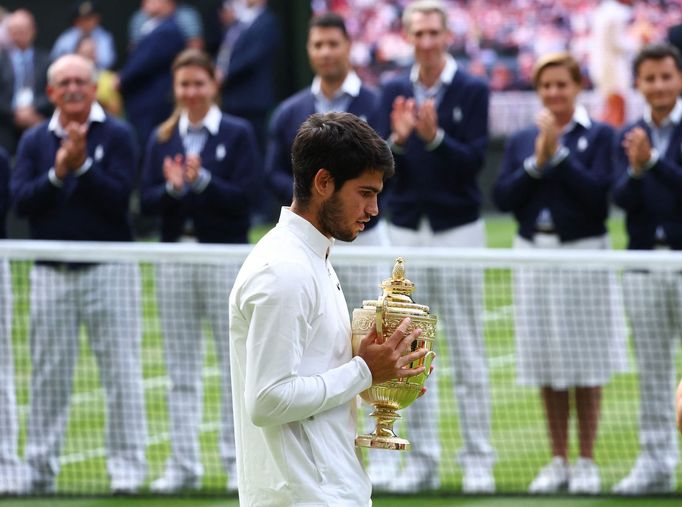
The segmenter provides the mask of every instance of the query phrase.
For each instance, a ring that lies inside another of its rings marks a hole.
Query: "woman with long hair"
[[[222,113],[215,103],[218,91],[213,63],[205,53],[190,48],[177,56],[172,66],[173,84],[176,107],[172,115],[160,125],[149,141],[145,155],[141,196],[142,212],[161,216],[161,240],[165,242],[246,243],[254,194],[261,182],[262,166],[254,134],[248,122]],[[200,455],[199,434],[203,411],[202,373],[204,360],[201,324],[206,320],[214,340],[221,380],[222,407],[219,442],[221,456],[228,478],[227,489],[234,491],[237,485],[230,374],[227,302],[238,266],[227,264],[215,265],[159,263],[156,273],[157,300],[164,339],[164,349],[169,380],[168,405],[170,424],[171,455],[163,475],[151,484],[152,491],[165,493],[199,488],[203,471]]]

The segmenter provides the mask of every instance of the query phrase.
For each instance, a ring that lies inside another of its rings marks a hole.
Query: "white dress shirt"
[[[370,506],[371,485],[354,448],[356,425],[353,405],[356,395],[371,386],[371,373],[363,359],[352,356],[350,322],[346,303],[336,275],[328,258],[333,241],[325,237],[309,221],[283,207],[278,225],[263,237],[242,265],[230,296],[230,349],[240,503],[246,506],[289,506],[293,505]]]

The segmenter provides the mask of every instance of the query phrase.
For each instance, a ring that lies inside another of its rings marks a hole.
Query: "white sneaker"
[[[592,459],[580,457],[571,468],[569,483],[569,492],[573,494],[599,494],[601,487],[599,469]]]
[[[28,479],[25,477],[9,473],[4,475],[0,475],[0,496],[12,495],[23,495],[29,493],[31,488]]]
[[[471,494],[494,493],[495,491],[495,480],[492,472],[491,467],[475,466],[465,468],[463,476],[462,487],[463,493]]]
[[[409,461],[409,457],[407,464],[393,479],[388,490],[393,493],[406,494],[439,489],[440,485],[440,477],[436,466],[424,465],[421,460]]]
[[[549,464],[543,467],[535,478],[531,483],[528,492],[536,494],[555,493],[567,487],[569,480],[569,468],[566,460],[559,456],[555,456]]]
[[[122,495],[132,495],[138,493],[143,484],[144,480],[127,476],[121,477],[113,477],[111,480],[111,490],[113,494]]]
[[[200,477],[186,474],[172,468],[168,468],[161,477],[152,482],[150,486],[150,490],[155,493],[164,494],[172,494],[184,490],[195,490],[200,488],[201,482]]]
[[[637,495],[651,493],[667,493],[672,492],[675,488],[675,478],[672,471],[664,471],[653,461],[640,456],[628,475],[613,487],[612,492],[621,495]]]

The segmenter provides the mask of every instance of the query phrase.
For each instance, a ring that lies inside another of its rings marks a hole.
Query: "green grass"
[[[491,269],[486,272],[485,335],[490,367],[493,404],[493,424],[492,441],[498,456],[495,472],[498,489],[503,492],[522,493],[536,472],[550,458],[543,415],[537,391],[515,386],[513,322],[511,312],[511,278],[508,270]],[[108,486],[104,453],[104,401],[98,378],[96,364],[83,331],[67,435],[62,452],[62,470],[57,483],[60,492],[90,495],[107,494]],[[618,376],[605,388],[599,437],[596,450],[605,492],[627,472],[638,452],[637,439],[638,389],[635,371]],[[169,454],[168,423],[165,399],[166,380],[161,335],[155,301],[153,266],[142,265],[143,304],[143,358],[150,443],[147,449],[150,480],[159,475]],[[206,330],[206,358],[204,376],[205,406],[201,437],[202,455],[205,469],[204,492],[221,495],[224,488],[226,478],[221,466],[217,445],[220,391],[218,366],[210,334]],[[440,473],[443,493],[461,491],[461,470],[454,457],[461,444],[451,371],[448,367],[448,352],[444,346],[439,350],[440,428],[443,451]],[[29,395],[30,364],[28,341],[28,263],[14,263],[12,267],[15,292],[14,338],[18,396],[22,418],[21,448],[24,442],[25,410]],[[468,506],[565,505],[593,506],[612,505],[669,505],[669,501],[648,499],[639,501],[606,498],[586,499],[567,498],[537,499],[521,497],[502,498],[426,497],[418,501],[426,507],[440,505]],[[90,499],[79,497],[62,500],[20,499],[3,501],[2,506],[50,505],[55,506],[159,505],[170,506],[198,505],[204,507],[237,505],[236,501],[222,495],[187,499]],[[486,216],[489,247],[497,248],[510,247],[515,233],[513,223],[507,216]],[[608,222],[614,248],[624,248],[623,220],[617,217]],[[415,498],[378,497],[374,506],[415,505]],[[257,241],[269,228],[265,225],[252,231],[252,239]],[[575,431],[572,427],[571,454],[576,456]],[[678,475],[678,483],[682,483],[682,475]]]

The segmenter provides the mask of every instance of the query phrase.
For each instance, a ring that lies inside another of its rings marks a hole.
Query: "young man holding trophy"
[[[346,302],[329,257],[334,238],[352,242],[371,217],[378,214],[377,196],[394,170],[393,159],[387,144],[363,121],[349,113],[312,114],[301,126],[292,147],[294,196],[291,208],[282,208],[278,225],[259,242],[243,264],[230,296],[230,349],[240,503],[244,505],[370,505],[371,485],[353,446],[355,434],[354,400],[358,394],[373,385],[392,379],[413,377],[424,373],[424,365],[412,367],[427,355],[423,348],[408,352],[421,333],[406,317],[390,336],[378,336],[375,328],[361,341],[354,358],[351,349],[351,328]]]

